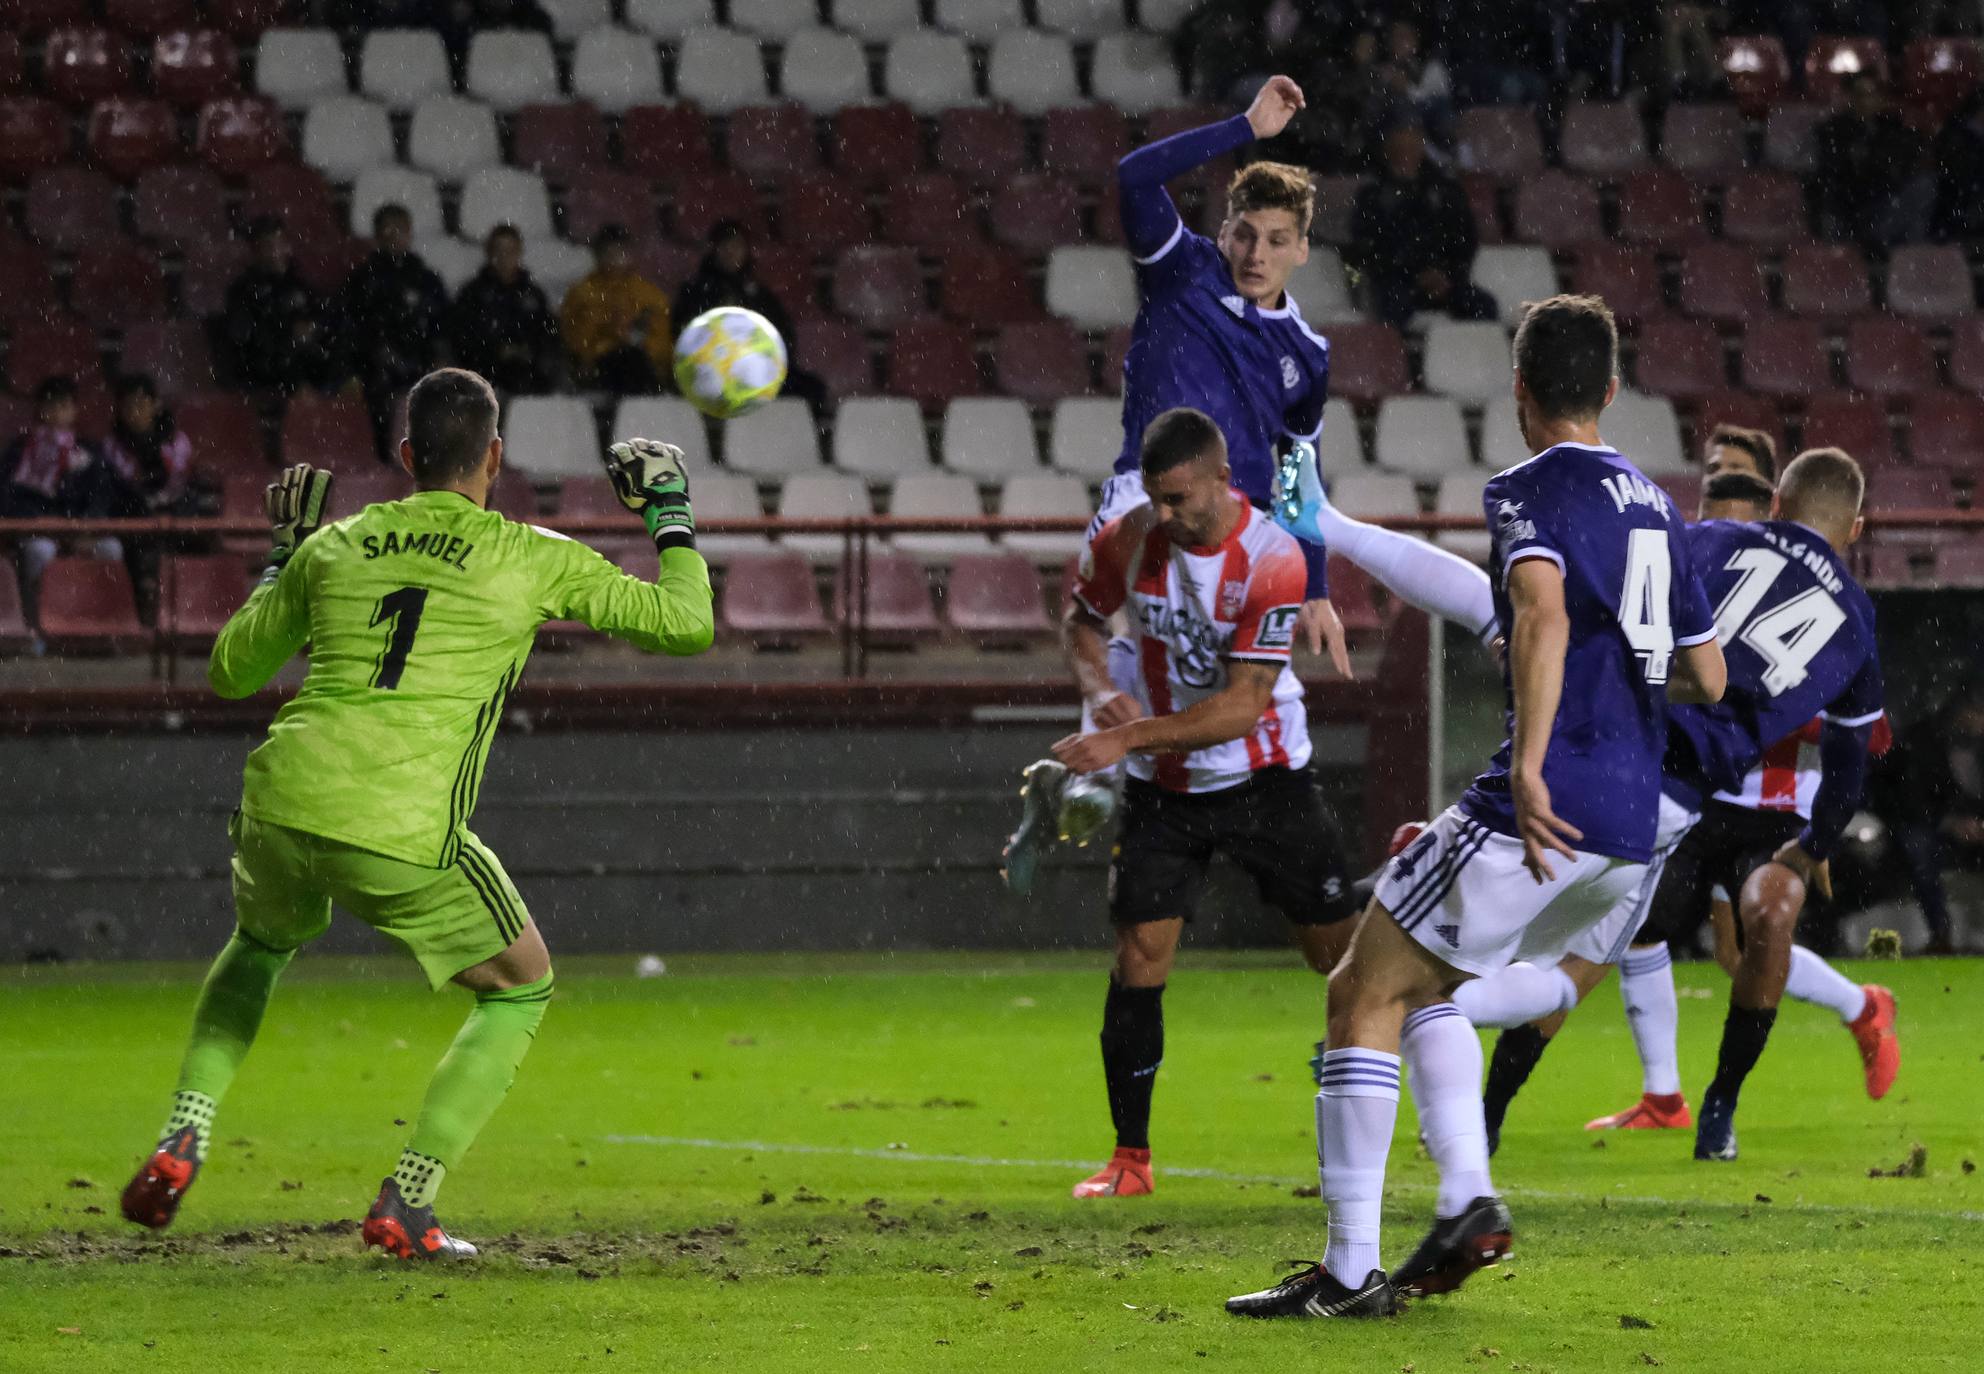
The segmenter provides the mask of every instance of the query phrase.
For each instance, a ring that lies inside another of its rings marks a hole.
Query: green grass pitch
[[[633,979],[631,960],[573,960],[514,1094],[442,1196],[442,1217],[487,1254],[474,1267],[412,1267],[359,1253],[354,1225],[396,1154],[430,1068],[460,1022],[464,997],[426,995],[410,965],[302,960],[286,982],[218,1124],[216,1151],[173,1232],[156,1239],[116,1220],[116,1193],[163,1115],[198,970],[130,967],[14,971],[0,980],[5,1112],[0,1119],[0,1371],[195,1371],[956,1370],[1225,1369],[1858,1371],[1984,1368],[1984,1174],[1984,964],[1962,961],[1854,966],[1898,991],[1904,1068],[1888,1101],[1867,1101],[1850,1039],[1830,1014],[1788,1004],[1743,1103],[1737,1164],[1694,1164],[1689,1133],[1584,1134],[1582,1121],[1633,1100],[1639,1075],[1614,991],[1604,989],[1550,1052],[1512,1115],[1495,1171],[1518,1220],[1517,1254],[1460,1291],[1382,1323],[1241,1323],[1220,1302],[1272,1279],[1282,1258],[1319,1254],[1325,1216],[1313,1196],[1312,1095],[1305,1063],[1321,1021],[1321,984],[1285,956],[1187,956],[1167,993],[1168,1051],[1155,1106],[1159,1193],[1147,1199],[1075,1204],[1067,1191],[1109,1144],[1095,1042],[1104,984],[1098,957],[682,958],[662,978]],[[1391,1172],[1384,1250],[1395,1263],[1430,1217],[1432,1175],[1404,1110]],[[1682,1054],[1691,1099],[1710,1075],[1727,983],[1713,966],[1682,966]],[[1923,1176],[1870,1179],[1923,1145]]]

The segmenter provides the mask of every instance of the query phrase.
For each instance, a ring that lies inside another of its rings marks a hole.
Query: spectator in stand
[[[35,388],[35,420],[28,430],[16,436],[0,456],[0,519],[78,518],[92,513],[92,497],[103,463],[94,448],[77,434],[78,410],[76,384],[68,377],[49,377]],[[61,552],[62,540],[46,535],[21,536],[14,548],[24,604],[31,618],[34,613],[42,571]],[[122,545],[113,537],[87,541],[95,556],[115,559],[122,555]]]
[[[1402,329],[1419,311],[1431,311],[1462,319],[1491,320],[1498,316],[1494,299],[1468,280],[1477,241],[1477,228],[1463,188],[1427,159],[1423,132],[1413,124],[1400,124],[1385,138],[1383,176],[1360,191],[1353,210],[1351,242],[1345,253],[1347,263],[1367,278],[1374,311],[1389,324]]]
[[[1551,94],[1548,78],[1554,59],[1550,36],[1549,0],[1453,0],[1444,25],[1458,103],[1543,105]]]
[[[305,386],[326,386],[333,370],[322,301],[297,273],[283,223],[272,215],[256,219],[249,227],[252,261],[227,289],[223,321],[225,351],[233,376],[250,388],[287,395]]]
[[[1977,91],[1964,101],[1936,136],[1933,159],[1938,181],[1933,230],[1938,240],[1967,242],[1984,239],[1984,91]]]
[[[359,380],[377,434],[386,442],[395,396],[438,365],[448,309],[447,291],[440,278],[412,249],[412,215],[401,205],[389,204],[379,207],[373,217],[374,250],[353,272],[337,294],[334,307],[344,374]]]
[[[749,232],[737,221],[724,220],[711,227],[709,249],[696,272],[682,284],[675,299],[673,315],[677,331],[697,316],[717,307],[734,306],[752,310],[770,321],[787,346],[788,373],[783,392],[805,400],[817,418],[826,410],[827,391],[819,376],[798,368],[793,351],[794,337],[790,316],[777,296],[756,276]]]
[[[659,379],[671,374],[672,334],[668,296],[633,269],[627,229],[614,223],[601,227],[593,242],[596,269],[571,287],[561,307],[560,330],[577,384],[623,394],[649,394],[659,389]]]
[[[112,430],[102,447],[102,459],[85,474],[81,515],[109,518],[201,515],[199,496],[192,488],[192,444],[160,401],[154,380],[145,374],[129,374],[119,378],[114,389],[115,410]],[[123,541],[141,617],[149,623],[155,615],[162,541],[148,538]]]
[[[1895,790],[1893,830],[1909,872],[1912,887],[1930,930],[1932,953],[1955,953],[1952,927],[1942,873],[1948,867],[1984,873],[1984,680],[1963,689],[1946,710],[1902,737],[1898,764],[1903,785]]]
[[[513,225],[503,224],[491,229],[485,241],[485,264],[478,274],[461,288],[452,308],[448,330],[457,363],[484,376],[500,391],[512,393],[541,393],[554,389],[558,371],[558,328],[545,293],[523,266],[523,238]]]
[[[1817,164],[1813,184],[1822,234],[1829,239],[1855,241],[1868,250],[1927,239],[1937,188],[1925,141],[1892,110],[1888,94],[1875,74],[1862,72],[1843,82],[1841,107],[1814,129]]]
[[[1448,148],[1452,147],[1454,128],[1453,86],[1446,64],[1439,56],[1425,53],[1419,24],[1408,18],[1395,18],[1386,28],[1379,70],[1388,98],[1387,125],[1407,117],[1420,124],[1436,144]]]

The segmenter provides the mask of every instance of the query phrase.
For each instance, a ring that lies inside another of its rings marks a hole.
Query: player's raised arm
[[[1256,140],[1280,133],[1305,103],[1300,86],[1288,76],[1275,76],[1265,85],[1244,114],[1149,144],[1126,155],[1118,164],[1121,217],[1128,246],[1139,260],[1147,262],[1162,256],[1183,231],[1182,221],[1164,185],[1188,170]]]
[[[209,681],[217,695],[237,700],[259,691],[308,640],[309,626],[302,565],[292,563],[293,554],[324,520],[332,473],[298,464],[284,471],[265,491],[265,506],[271,524],[273,541],[268,569],[245,603],[221,629],[209,657]]]
[[[1562,694],[1564,666],[1570,631],[1562,570],[1547,557],[1529,557],[1516,562],[1507,573],[1507,591],[1513,613],[1509,636],[1509,672],[1514,705],[1510,773],[1511,794],[1527,867],[1539,883],[1555,878],[1546,852],[1552,850],[1575,862],[1577,856],[1567,842],[1582,839],[1582,831],[1555,815],[1542,771]]]

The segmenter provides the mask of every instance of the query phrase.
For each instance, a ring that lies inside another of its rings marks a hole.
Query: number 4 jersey
[[[1491,478],[1484,491],[1484,509],[1491,533],[1491,576],[1498,623],[1515,624],[1507,587],[1510,569],[1526,559],[1544,558],[1561,569],[1569,624],[1561,698],[1543,766],[1555,813],[1581,830],[1580,851],[1640,862],[1650,860],[1655,837],[1667,727],[1665,689],[1674,650],[1716,637],[1708,600],[1693,573],[1682,522],[1665,494],[1611,448],[1567,442]],[[1503,835],[1517,834],[1508,778],[1512,743],[1506,743],[1459,803],[1470,818]],[[1509,731],[1513,734],[1513,694],[1504,662]]]
[[[585,544],[486,511],[456,492],[425,491],[371,506],[308,537],[278,575],[265,578],[215,641],[209,677],[222,696],[242,697],[258,689],[307,642],[311,647],[308,673],[296,696],[277,713],[267,739],[246,761],[242,810],[252,817],[417,864],[441,867],[452,862],[475,804],[493,733],[542,623],[575,619],[653,652],[696,653],[711,637],[711,591],[706,564],[692,548],[665,551],[654,584],[629,576]]]

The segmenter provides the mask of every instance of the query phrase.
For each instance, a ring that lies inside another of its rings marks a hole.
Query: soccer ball
[[[682,331],[675,346],[674,373],[680,392],[694,407],[713,418],[728,419],[749,412],[776,396],[787,375],[787,346],[775,327],[763,316],[740,307],[721,307],[696,316]]]

